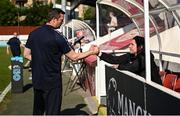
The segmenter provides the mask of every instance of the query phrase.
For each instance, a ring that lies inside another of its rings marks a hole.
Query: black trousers
[[[42,90],[34,89],[34,102],[33,111],[33,115],[56,115],[60,114],[61,105],[62,101],[62,90],[59,88],[55,88],[48,90],[44,91]]]

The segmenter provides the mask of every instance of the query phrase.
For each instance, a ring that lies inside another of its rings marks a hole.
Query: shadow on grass
[[[32,87],[32,84],[26,84],[23,88],[23,92],[25,92]]]
[[[61,110],[61,115],[90,115],[88,113],[82,110],[81,109],[87,105],[85,104],[80,104],[76,105],[74,108],[64,109],[62,112]]]

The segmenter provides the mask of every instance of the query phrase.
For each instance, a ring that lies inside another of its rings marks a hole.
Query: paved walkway
[[[11,102],[7,104],[7,110],[5,110],[3,114],[6,115],[30,115],[32,114],[33,102],[33,97],[32,82],[28,78],[24,78],[24,87],[25,91],[22,93],[12,93],[12,98]],[[63,97],[63,101],[62,106],[61,112],[62,110],[62,114],[67,115],[72,115],[70,114],[79,115],[91,115],[91,114],[87,106],[84,101],[84,97],[86,97],[89,95],[84,90],[79,87],[78,88],[71,92],[68,91],[66,95],[62,95],[64,96]],[[67,85],[71,72],[67,72],[63,73],[63,90],[66,90],[65,89]],[[64,94],[64,91],[63,92],[63,93]]]

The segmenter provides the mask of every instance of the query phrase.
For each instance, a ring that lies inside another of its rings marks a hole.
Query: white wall
[[[161,40],[162,44],[162,51],[164,52],[178,54],[180,55],[180,30],[178,26],[174,26],[176,27],[171,28],[160,33]],[[154,36],[150,38],[150,48],[151,50],[155,50],[158,51],[159,47],[158,43],[157,36]],[[164,55],[163,56],[163,60],[172,62],[179,63],[180,65],[180,58]],[[155,58],[155,59],[159,59],[159,55],[158,54],[154,54]]]
[[[7,41],[12,37],[14,36],[12,35],[0,35],[0,41]],[[18,36],[20,40],[25,41],[27,40],[28,36],[29,35],[20,35]]]
[[[0,46],[6,46],[7,41],[15,35],[0,35]],[[27,40],[28,36],[29,35],[19,35],[18,37],[23,44],[25,44]]]

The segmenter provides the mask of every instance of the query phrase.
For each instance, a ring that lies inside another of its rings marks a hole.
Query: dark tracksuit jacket
[[[118,69],[121,70],[127,70],[141,76],[145,78],[145,53],[143,51],[141,52],[136,56],[132,54],[128,53],[125,54],[120,56],[114,56],[110,54],[104,53],[102,53],[101,57],[100,55],[100,59],[105,61],[111,64],[119,64]],[[154,61],[154,57],[152,53],[150,54],[151,56],[151,77],[152,81],[156,82],[157,83],[162,85],[162,84],[159,73],[158,68],[155,63]]]

